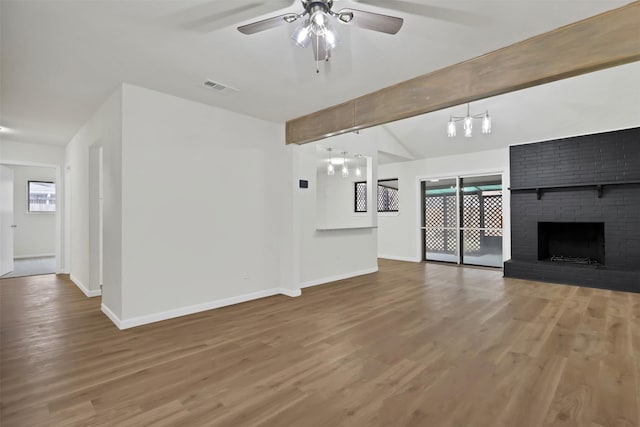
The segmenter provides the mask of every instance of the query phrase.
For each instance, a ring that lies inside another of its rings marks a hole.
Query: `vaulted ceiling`
[[[294,47],[288,38],[295,24],[249,36],[239,33],[235,27],[240,24],[282,13],[302,11],[298,1],[217,0],[165,1],[127,0],[121,1],[3,0],[0,4],[0,125],[9,129],[2,137],[18,141],[64,145],[110,93],[122,82],[134,84],[279,123],[482,54],[558,27],[628,3],[615,0],[585,0],[541,1],[537,0],[399,1],[336,1],[335,9],[347,7],[391,14],[406,19],[403,28],[394,36],[339,25],[342,43],[317,75],[311,51]],[[554,117],[569,117],[578,107],[570,102],[552,102],[534,99],[517,116],[524,120],[539,116],[538,109]],[[499,110],[512,111],[509,102],[523,102],[507,95],[504,102],[491,107],[496,121],[500,121]],[[414,130],[391,123],[388,128],[401,139],[411,140]],[[238,89],[217,91],[202,86],[207,78]],[[449,113],[442,112],[432,126],[439,126]],[[577,100],[589,107],[593,99]],[[543,96],[554,96],[553,91]]]

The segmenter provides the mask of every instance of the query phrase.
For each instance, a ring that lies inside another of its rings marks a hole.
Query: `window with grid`
[[[28,195],[28,212],[56,212],[56,190],[55,183],[51,182],[37,181],[28,181],[27,187]]]

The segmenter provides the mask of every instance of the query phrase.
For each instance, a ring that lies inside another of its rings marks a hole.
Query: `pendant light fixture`
[[[481,114],[471,115],[470,112],[470,107],[467,103],[467,113],[465,117],[454,116],[450,116],[450,119],[447,125],[447,137],[456,137],[456,122],[463,121],[464,137],[472,137],[473,125],[473,119],[482,119],[482,128],[481,126],[482,133],[487,134],[491,133],[492,128],[491,119],[489,115],[488,110]]]
[[[343,157],[342,176],[343,177],[349,177],[349,172],[347,164],[346,157],[347,152],[342,152]]]
[[[332,149],[331,148],[327,148],[327,149],[329,152],[329,162],[327,168],[327,175],[331,176],[335,174],[335,170],[333,165],[333,161],[331,153]]]
[[[361,154],[355,154],[356,167],[355,174],[357,177],[361,177],[362,173],[362,171],[360,167],[360,158],[363,157]]]

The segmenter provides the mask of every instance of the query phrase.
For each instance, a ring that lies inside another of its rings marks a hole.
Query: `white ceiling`
[[[331,62],[316,75],[311,51],[293,47],[288,37],[295,24],[247,36],[234,29],[239,24],[287,12],[301,12],[299,1],[217,0],[94,0],[90,1],[46,0],[0,0],[0,125],[9,129],[2,137],[18,141],[64,145],[107,97],[122,81],[280,123],[378,89],[485,53],[529,37],[628,3],[614,0],[492,0],[335,1],[334,10],[348,7],[392,14],[406,19],[403,28],[395,36],[339,25],[343,42],[334,52]],[[511,103],[523,101],[516,96],[486,107],[486,101],[477,102],[477,109],[490,108],[497,130],[518,124],[503,119],[513,111]],[[552,103],[532,101],[522,105],[520,119],[533,111],[543,110],[555,117],[558,108],[567,121],[577,106],[564,102]],[[205,88],[201,83],[209,78],[239,90],[221,92]],[[392,123],[389,128],[408,141],[416,137]],[[432,124],[440,134],[444,118],[438,117]],[[372,3],[386,5],[389,9],[376,8]],[[410,150],[421,151],[407,141]],[[434,153],[426,148],[418,155]]]

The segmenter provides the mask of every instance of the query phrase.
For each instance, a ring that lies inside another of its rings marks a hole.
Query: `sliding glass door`
[[[422,222],[423,251],[425,260],[441,261],[475,265],[498,267],[502,267],[502,184],[500,175],[461,177],[425,181],[422,184],[422,204],[424,211]]]
[[[457,194],[457,182],[455,178],[426,181],[422,183],[423,203],[424,215],[422,216],[423,244],[425,259],[429,260],[451,262],[458,262],[459,255],[458,244],[458,235],[459,229],[458,225]]]
[[[461,263],[467,264],[498,267],[502,267],[502,187],[500,175],[460,178],[461,206],[461,234],[462,246]]]

